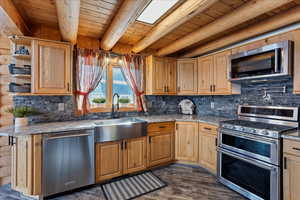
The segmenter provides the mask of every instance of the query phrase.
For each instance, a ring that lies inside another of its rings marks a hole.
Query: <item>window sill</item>
[[[93,108],[89,111],[92,113],[107,112],[112,112],[112,108],[108,108],[106,107],[100,108],[101,107],[97,108]],[[122,107],[117,111],[120,112],[130,112],[137,111],[137,108],[135,107]]]

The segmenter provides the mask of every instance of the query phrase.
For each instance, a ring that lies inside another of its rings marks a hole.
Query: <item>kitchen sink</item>
[[[134,118],[122,118],[120,119],[112,119],[95,122],[96,127],[95,130],[95,142],[106,142],[115,141],[146,136],[147,134],[147,122],[145,121]]]

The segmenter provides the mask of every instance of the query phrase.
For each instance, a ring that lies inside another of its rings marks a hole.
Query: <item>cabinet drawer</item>
[[[295,155],[300,156],[300,142],[291,140],[288,140],[284,139],[283,145],[283,149],[284,153],[287,153]]]
[[[173,132],[174,130],[174,122],[163,122],[161,123],[152,123],[148,124],[147,131],[148,133],[155,132]]]
[[[215,135],[217,135],[217,131],[218,127],[216,126],[204,123],[199,123],[199,132],[203,132],[208,133]]]

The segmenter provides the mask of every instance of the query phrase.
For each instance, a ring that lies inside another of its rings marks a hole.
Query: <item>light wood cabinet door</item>
[[[153,60],[153,94],[164,94],[166,91],[166,86],[167,82],[166,75],[167,71],[165,67],[165,63],[163,58],[159,58],[155,57]]]
[[[207,57],[202,57],[198,58],[198,94],[203,95],[211,95],[212,93],[213,77],[213,73],[214,61],[213,56],[205,56]]]
[[[283,173],[283,192],[284,200],[298,200],[300,196],[300,157],[288,154],[284,154],[284,159],[285,161]]]
[[[146,169],[147,165],[147,137],[140,137],[142,138],[138,138],[127,140],[125,140],[123,146],[124,144],[123,158],[124,162],[123,163],[123,174],[131,173],[139,171]]]
[[[198,160],[198,140],[199,142],[198,135],[198,124],[193,122],[176,122],[175,144],[175,159],[180,161],[197,162]]]
[[[42,156],[42,139],[41,135],[29,135],[27,136],[21,136],[16,138],[16,143],[12,147],[12,159],[11,174],[11,178],[12,188],[27,195],[41,195],[41,188],[42,162],[41,164]]]
[[[98,182],[104,180],[113,178],[122,175],[123,164],[122,159],[122,142],[108,142],[104,143],[97,143],[96,146],[96,153],[95,151],[96,159],[96,182]]]
[[[177,93],[180,95],[192,95],[197,94],[198,85],[198,77],[197,70],[198,72],[197,65],[197,60],[195,59],[183,59],[177,61],[177,87]]]
[[[217,157],[216,142],[217,138],[216,135],[204,132],[200,132],[199,135],[199,162],[202,167],[206,168],[215,173],[216,173],[217,165]]]
[[[40,41],[36,40],[38,41],[34,41],[33,60],[33,75],[32,80],[33,84],[32,88],[32,92],[36,94],[71,94],[71,82],[72,84],[71,75],[71,46],[66,44],[56,43],[44,41]]]
[[[148,141],[148,165],[149,167],[153,166],[158,165],[172,161],[174,158],[174,136],[173,132],[169,132],[159,133],[160,132],[150,135]]]
[[[213,87],[213,93],[218,95],[222,95],[231,94],[231,83],[228,79],[229,55],[230,56],[231,55],[231,51],[230,50],[228,51],[222,52],[214,55],[214,63],[213,72],[214,70],[213,77],[214,75],[213,82],[214,82]]]
[[[176,94],[176,89],[177,91],[176,84],[176,78],[177,80],[176,73],[176,61],[175,59],[167,58],[165,62],[166,74],[165,74],[167,77],[167,81],[166,90],[169,95],[173,95]]]

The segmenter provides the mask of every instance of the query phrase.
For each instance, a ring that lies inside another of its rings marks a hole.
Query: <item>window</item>
[[[180,0],[152,0],[137,19],[139,21],[150,24],[153,24],[161,17],[179,1]]]
[[[112,65],[109,66],[102,79],[100,83],[94,91],[89,94],[89,100],[91,107],[92,112],[107,112],[111,111],[112,103],[112,98],[113,94],[118,93],[120,97],[119,99],[120,111],[131,111],[136,109],[136,98],[134,93],[128,83],[119,65]],[[117,103],[117,97],[114,103]]]

